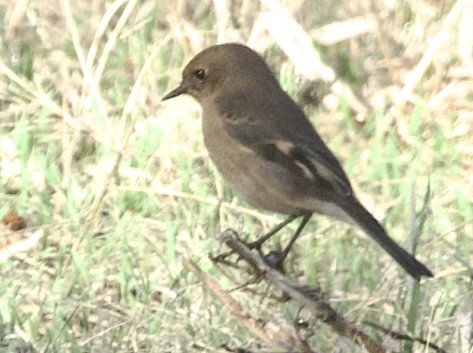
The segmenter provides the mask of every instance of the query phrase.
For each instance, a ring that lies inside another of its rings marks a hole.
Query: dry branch
[[[271,339],[265,329],[263,324],[253,317],[241,307],[241,305],[222,289],[218,283],[199,268],[195,263],[185,257],[182,261],[184,266],[195,274],[198,278],[225,306],[230,312],[234,316],[248,328],[254,335],[258,337],[267,345],[272,349],[279,351],[286,349],[287,347]]]

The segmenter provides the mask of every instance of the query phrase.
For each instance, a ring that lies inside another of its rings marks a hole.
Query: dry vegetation
[[[274,69],[286,90],[302,104],[324,138],[340,157],[362,200],[400,243],[415,249],[418,255],[437,275],[417,286],[377,247],[357,231],[324,217],[316,217],[291,254],[286,270],[292,281],[309,286],[342,315],[388,352],[436,352],[435,345],[448,352],[473,353],[473,68],[473,1],[363,1],[341,2],[304,0],[280,2],[276,0],[246,1],[90,1],[0,0],[0,219],[5,220],[0,227],[0,352],[372,352],[377,351],[340,335],[297,301],[278,302],[281,291],[264,281],[239,287],[251,278],[245,271],[214,265],[206,254],[225,250],[215,235],[229,226],[254,236],[274,226],[279,216],[259,213],[236,201],[210,164],[202,143],[198,105],[187,97],[162,104],[159,98],[180,81],[180,71],[187,60],[207,45],[228,41],[244,42],[261,52]],[[279,239],[286,242],[289,230]]]

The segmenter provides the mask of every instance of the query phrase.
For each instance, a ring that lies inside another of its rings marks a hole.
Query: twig
[[[363,321],[363,325],[364,324],[382,332],[387,335],[394,339],[420,343],[421,344],[440,353],[447,353],[445,350],[434,344],[422,338],[409,336],[411,335],[404,334],[387,329],[376,323],[369,321]]]
[[[206,287],[211,290],[214,295],[224,304],[231,314],[238,318],[246,327],[264,342],[272,349],[279,351],[283,351],[288,347],[285,347],[269,337],[264,329],[263,324],[254,318],[240,306],[240,304],[233,299],[229,294],[224,291],[216,281],[211,278],[204,272],[192,261],[187,258],[182,259],[184,267],[193,272]]]
[[[275,270],[265,263],[263,259],[251,251],[245,244],[241,242],[233,231],[227,231],[222,234],[222,241],[251,265],[259,270],[262,275],[283,291],[290,297],[299,302],[306,307],[321,321],[332,327],[332,329],[341,335],[350,339],[357,344],[363,347],[370,353],[383,353],[387,351],[379,344],[373,340],[366,334],[352,324],[348,322],[327,303],[323,300],[322,295],[317,291],[311,288],[293,283],[279,271]]]

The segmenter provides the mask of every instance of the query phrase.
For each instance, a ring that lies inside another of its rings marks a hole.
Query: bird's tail
[[[423,264],[392,240],[387,234],[383,228],[375,218],[358,202],[350,202],[350,205],[345,205],[344,210],[349,214],[350,218],[372,238],[393,258],[413,277],[418,280],[421,276],[432,277],[433,273]]]

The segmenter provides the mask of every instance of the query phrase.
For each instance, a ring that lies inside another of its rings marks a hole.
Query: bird
[[[422,277],[432,277],[433,273],[422,263],[391,239],[382,226],[361,203],[356,196],[350,182],[339,161],[323,141],[301,108],[281,87],[275,75],[261,56],[249,47],[239,43],[226,43],[208,47],[191,59],[183,70],[181,84],[162,98],[163,101],[185,94],[194,98],[202,107],[202,127],[204,143],[211,159],[219,172],[237,195],[251,206],[261,210],[287,215],[284,221],[253,244],[259,246],[267,239],[298,217],[301,221],[290,243],[294,242],[314,213],[322,214],[359,227],[383,249],[408,273],[417,281]]]

